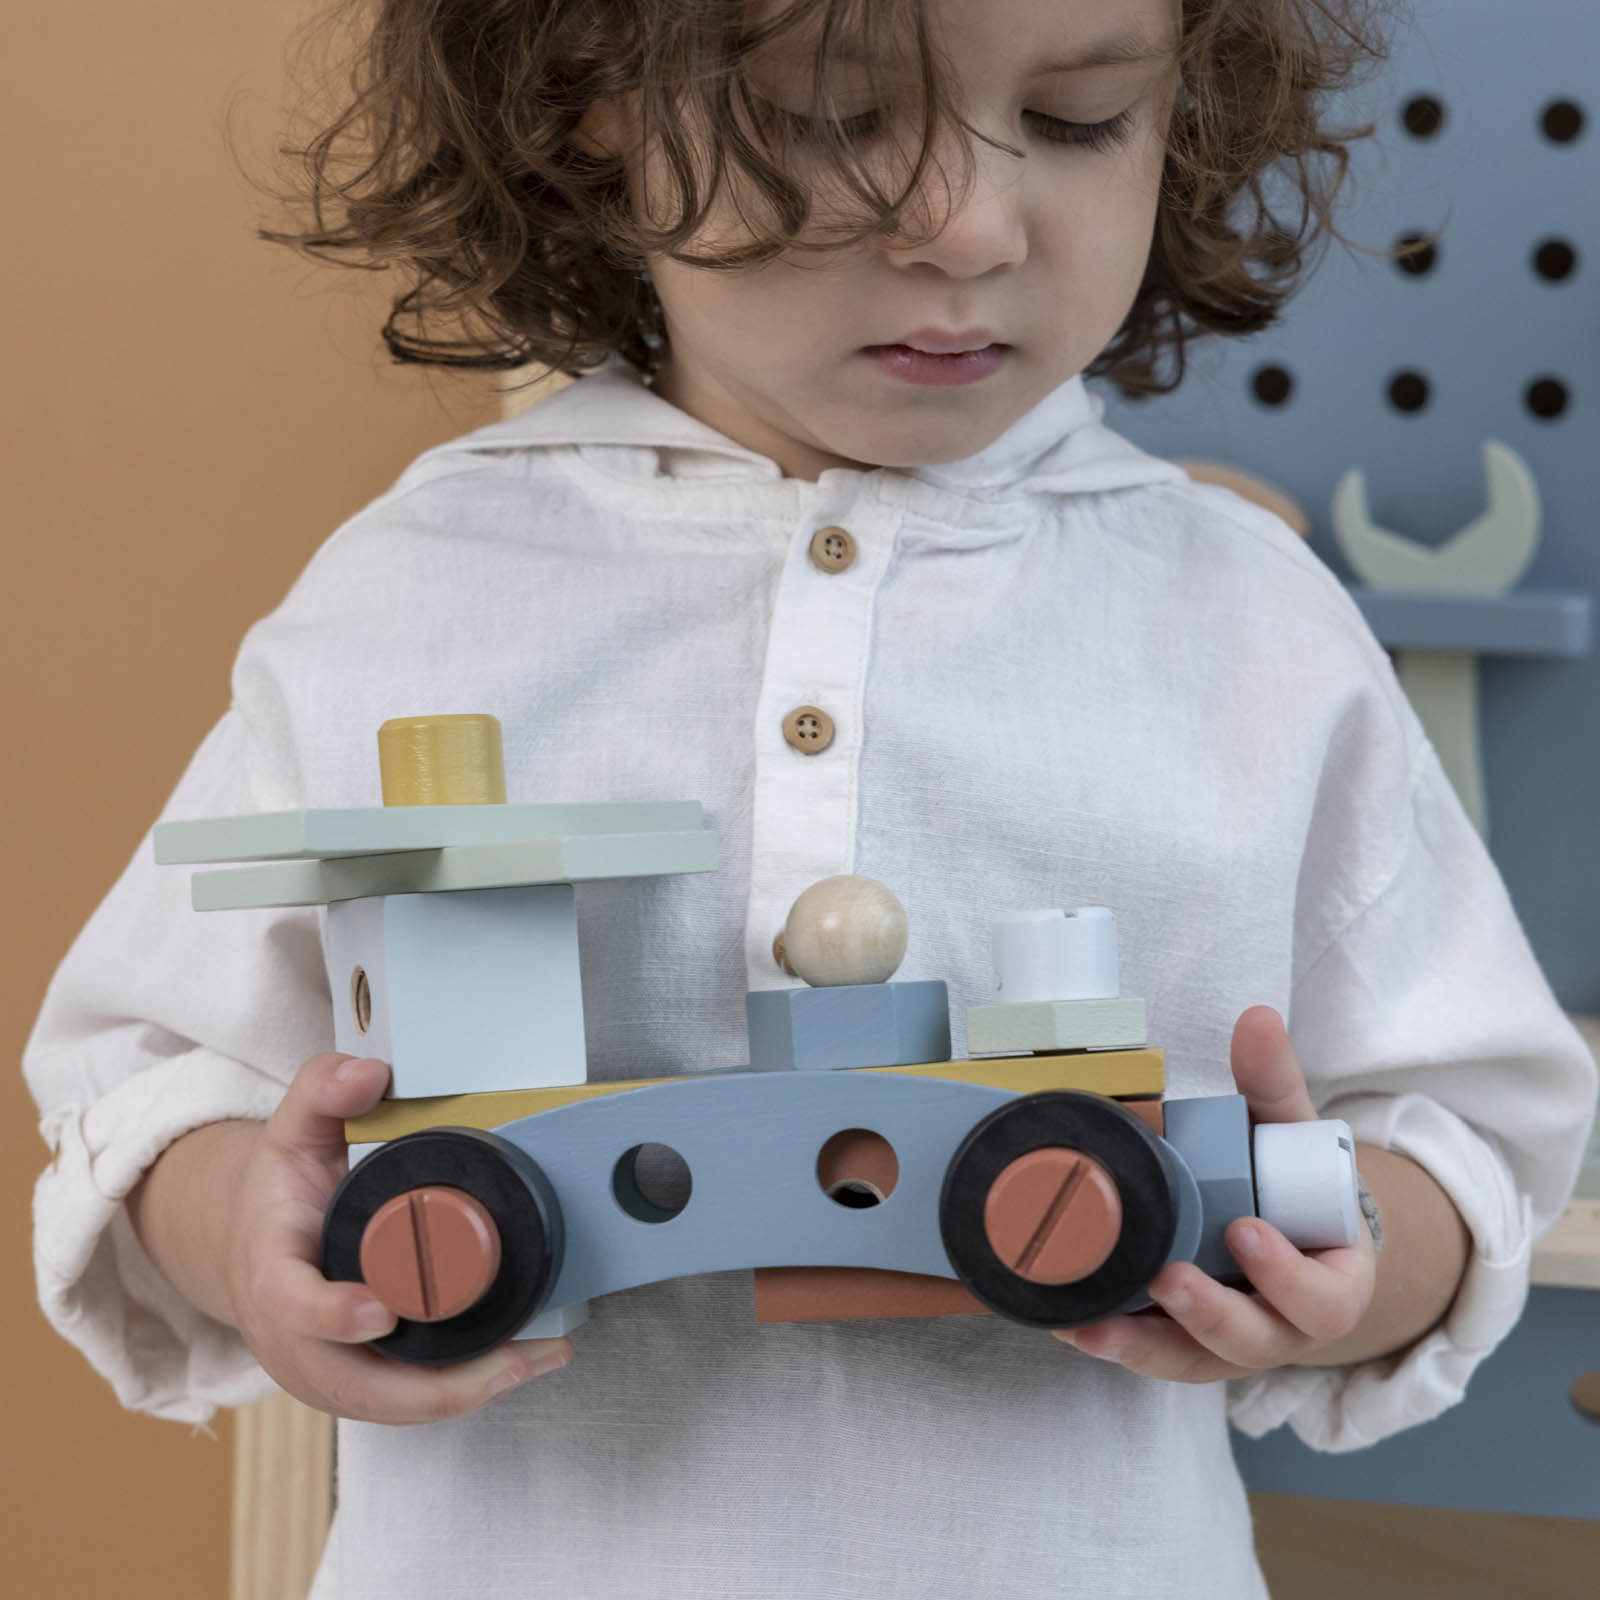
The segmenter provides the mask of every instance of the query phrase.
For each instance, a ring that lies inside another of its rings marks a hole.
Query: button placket
[[[893,549],[909,485],[893,478],[868,480],[851,472],[837,482],[821,483],[793,540],[776,585],[762,685],[757,704],[751,838],[751,871],[746,936],[747,981],[751,989],[786,987],[794,981],[774,960],[773,941],[798,893],[819,879],[853,870],[862,716],[874,604]]]

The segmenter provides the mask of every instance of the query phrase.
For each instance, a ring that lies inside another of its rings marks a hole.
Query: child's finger
[[[517,1341],[455,1368],[429,1369],[404,1365],[370,1351],[332,1345],[310,1346],[303,1371],[315,1390],[315,1398],[302,1392],[299,1397],[349,1419],[392,1424],[412,1424],[442,1421],[475,1411],[509,1390],[566,1364],[573,1354],[570,1339]]]
[[[327,1280],[313,1263],[288,1256],[275,1262],[268,1282],[258,1287],[263,1303],[272,1305],[276,1323],[292,1335],[340,1343],[362,1343],[392,1331],[398,1318],[363,1283]]]
[[[388,1064],[371,1057],[352,1057],[331,1051],[308,1059],[298,1071],[266,1126],[262,1137],[279,1151],[299,1157],[307,1153],[343,1160],[346,1150],[342,1125],[344,1119],[370,1110],[382,1097],[390,1080]]]
[[[1280,1231],[1257,1219],[1239,1219],[1227,1230],[1226,1241],[1253,1286],[1271,1308],[1295,1328],[1319,1343],[1337,1341],[1352,1331],[1366,1311],[1372,1298],[1376,1272],[1371,1254],[1354,1247],[1335,1247],[1309,1256],[1296,1249]],[[1258,1247],[1251,1252],[1241,1248],[1245,1236],[1254,1235]]]
[[[1269,1006],[1254,1006],[1243,1012],[1236,1021],[1230,1047],[1232,1073],[1238,1090],[1246,1099],[1253,1122],[1317,1121],[1318,1115],[1307,1090],[1304,1075],[1279,1014]]]

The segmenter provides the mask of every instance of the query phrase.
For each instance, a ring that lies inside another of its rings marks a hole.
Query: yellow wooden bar
[[[1122,1051],[1086,1051],[983,1058],[903,1066],[845,1069],[955,1080],[1030,1093],[1054,1089],[1077,1089],[1115,1097],[1161,1095],[1165,1088],[1163,1052],[1154,1048]],[[696,1074],[679,1074],[672,1077],[385,1101],[368,1114],[345,1121],[348,1143],[379,1143],[428,1127],[446,1125],[490,1129],[563,1104],[657,1084],[692,1080]]]

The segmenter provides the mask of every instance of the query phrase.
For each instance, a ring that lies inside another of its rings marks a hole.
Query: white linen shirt
[[[1225,1421],[1255,1436],[1285,1422],[1317,1449],[1350,1450],[1444,1411],[1523,1308],[1532,1239],[1558,1215],[1575,1178],[1594,1100],[1595,1064],[1539,972],[1504,888],[1374,639],[1338,581],[1279,518],[1143,452],[1102,426],[1102,403],[1074,378],[979,454],[954,464],[795,478],[675,408],[615,360],[524,414],[431,450],[325,543],[281,604],[243,639],[228,706],[177,785],[163,817],[379,804],[375,729],[395,715],[490,711],[502,720],[511,801],[702,800],[723,847],[716,873],[577,886],[591,1077],[642,1078],[746,1063],[744,991],[789,985],[770,948],[796,894],[828,874],[864,873],[891,885],[909,909],[911,943],[897,978],[948,981],[956,1056],[965,1052],[964,1007],[990,998],[989,917],[1000,910],[1106,904],[1118,915],[1124,993],[1144,997],[1172,1096],[1227,1094],[1233,1021],[1258,1002],[1283,1013],[1319,1110],[1430,1170],[1469,1223],[1474,1251],[1445,1322],[1401,1357],[1195,1386],[1148,1380],[991,1315],[758,1326],[744,1271],[681,1279],[596,1300],[570,1365],[461,1420],[407,1430],[342,1423],[337,1519],[316,1596],[711,1600],[902,1600],[1265,1596]],[[55,973],[24,1058],[54,1160],[37,1185],[36,1271],[44,1310],[134,1408],[191,1422],[270,1388],[238,1335],[186,1306],[142,1255],[121,1202],[165,1144],[209,1120],[267,1116],[299,1063],[333,1044],[317,909],[193,913],[185,870],[155,867],[148,836]],[[837,734],[817,755],[791,748],[781,724],[801,704],[827,710]],[[832,523],[852,533],[857,557],[836,573],[810,559],[812,534]]]

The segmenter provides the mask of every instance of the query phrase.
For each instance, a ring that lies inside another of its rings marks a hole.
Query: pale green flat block
[[[161,822],[152,831],[157,864],[342,857],[451,846],[514,844],[588,834],[631,834],[692,830],[703,826],[703,806],[697,801],[414,806],[311,810]]]
[[[973,1006],[966,1008],[968,1048],[972,1053],[1137,1048],[1146,1044],[1147,1020],[1145,1000],[1134,997],[1119,997]]]
[[[359,855],[331,860],[291,861],[195,873],[191,881],[192,905],[199,911],[320,904],[380,895],[521,886],[711,871],[719,866],[719,836],[711,829],[697,828],[684,831],[582,835],[510,844],[467,845],[387,855]]]

